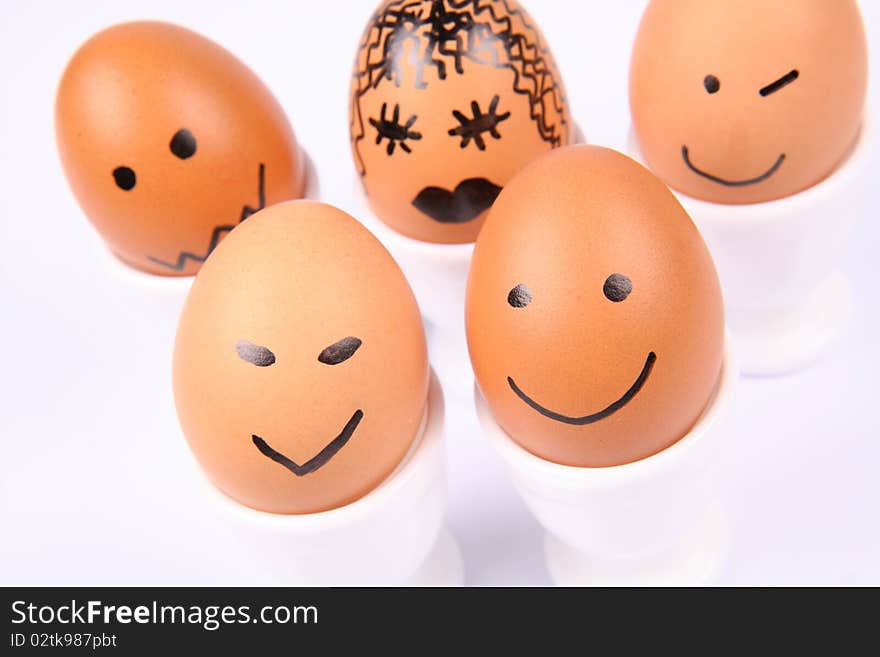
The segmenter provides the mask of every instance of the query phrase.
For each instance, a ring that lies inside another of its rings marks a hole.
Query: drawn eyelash
[[[411,129],[417,119],[417,115],[411,115],[404,124],[399,123],[400,110],[399,104],[395,104],[391,120],[386,119],[387,103],[383,103],[379,119],[369,118],[369,122],[377,130],[376,145],[380,144],[383,139],[388,139],[387,154],[392,155],[397,145],[407,153],[411,153],[411,148],[407,145],[406,140],[421,140],[422,134]]]
[[[480,151],[486,150],[486,145],[482,135],[487,132],[495,139],[500,139],[501,136],[497,129],[498,124],[508,119],[510,115],[509,111],[500,115],[495,113],[499,100],[499,96],[495,95],[490,102],[488,111],[484,114],[475,100],[471,102],[471,110],[474,118],[469,118],[457,110],[453,110],[452,114],[459,121],[460,125],[448,130],[448,135],[461,137],[460,148],[465,148],[473,140]]]

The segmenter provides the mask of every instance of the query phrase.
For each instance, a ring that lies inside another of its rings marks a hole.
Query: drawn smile
[[[147,256],[150,261],[175,271],[181,271],[185,266],[188,259],[197,262],[204,262],[216,247],[222,237],[250,216],[265,207],[265,165],[260,162],[258,177],[258,206],[254,208],[246,204],[242,208],[239,220],[234,224],[219,225],[214,228],[205,254],[201,255],[186,251],[182,251],[175,262],[170,262],[151,256]]]
[[[722,185],[732,187],[737,187],[746,186],[759,183],[767,179],[777,171],[785,159],[785,154],[780,154],[775,163],[766,171],[762,174],[754,178],[744,180],[732,181],[721,178],[703,171],[698,168],[690,161],[688,148],[683,145],[681,150],[683,159],[686,165],[695,173],[707,179]]]
[[[339,435],[330,442],[316,455],[301,465],[295,462],[271,447],[260,436],[252,435],[253,443],[262,454],[285,467],[296,476],[304,476],[317,470],[328,462],[345,446],[352,436],[363,416],[363,412],[359,408],[351,417]]]
[[[501,187],[484,178],[471,178],[461,181],[452,192],[441,187],[429,186],[420,191],[411,204],[432,219],[441,223],[465,223],[474,219],[491,206],[501,191]]]
[[[549,418],[563,423],[575,425],[587,425],[601,420],[611,415],[625,406],[640,391],[651,372],[656,359],[655,353],[650,351],[641,372],[633,384],[619,399],[600,411],[580,417],[573,417],[564,415],[548,409],[532,399],[519,388],[512,378],[508,377],[508,384],[516,395],[528,405],[541,414]]]

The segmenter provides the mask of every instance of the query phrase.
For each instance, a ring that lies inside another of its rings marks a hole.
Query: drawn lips
[[[422,189],[411,203],[420,211],[436,221],[443,223],[465,223],[474,219],[491,206],[501,191],[501,187],[484,178],[470,178],[460,182],[452,192],[440,187],[430,186]]]

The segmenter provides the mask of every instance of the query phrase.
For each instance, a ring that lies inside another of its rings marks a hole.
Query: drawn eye
[[[362,343],[360,339],[355,337],[349,336],[338,341],[325,348],[318,356],[318,361],[324,364],[331,365],[335,365],[343,362],[353,356]]]
[[[236,344],[236,349],[237,353],[241,359],[259,367],[268,367],[276,362],[274,353],[266,347],[254,344],[244,340],[239,340]]]
[[[388,156],[392,155],[397,145],[405,152],[412,153],[406,140],[420,140],[423,136],[418,132],[411,129],[417,119],[417,115],[411,115],[404,125],[399,123],[400,110],[399,105],[395,104],[391,120],[387,120],[387,103],[383,103],[379,119],[369,118],[369,122],[377,130],[376,145],[380,144],[384,138],[389,140],[386,150]]]
[[[710,74],[705,77],[703,83],[706,90],[709,94],[713,94],[720,90],[720,83],[719,79],[715,76]]]
[[[616,303],[624,301],[632,291],[633,287],[632,282],[627,276],[618,273],[614,273],[607,278],[603,287],[603,293],[609,300]]]
[[[510,115],[509,111],[499,116],[496,112],[499,101],[499,96],[495,94],[489,105],[488,112],[484,114],[475,100],[471,102],[471,110],[474,116],[470,119],[456,109],[452,111],[453,116],[459,121],[459,126],[449,129],[448,135],[461,137],[460,148],[465,148],[472,140],[481,152],[487,148],[482,135],[487,132],[495,139],[500,139],[501,136],[497,129],[498,124],[508,119]]]
[[[764,97],[777,91],[783,87],[795,81],[799,76],[799,70],[793,70],[766,86],[760,89],[759,92],[760,96]]]
[[[169,148],[174,155],[181,159],[186,159],[194,155],[197,149],[196,141],[194,136],[188,129],[182,128],[174,134],[169,144]]]
[[[129,191],[134,188],[136,181],[136,174],[132,169],[126,166],[120,166],[113,170],[114,181],[118,187],[125,191]]]
[[[532,293],[524,284],[519,284],[510,290],[507,299],[509,305],[515,308],[522,308],[528,305],[532,300]]]

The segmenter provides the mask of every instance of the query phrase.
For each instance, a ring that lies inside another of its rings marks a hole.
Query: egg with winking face
[[[769,201],[793,195],[822,181],[842,162],[857,138],[863,118],[867,81],[867,52],[864,26],[855,0],[747,0],[706,2],[702,0],[652,0],[642,17],[632,54],[629,88],[633,126],[640,149],[649,167],[670,186],[692,197],[722,204],[739,204]]]

